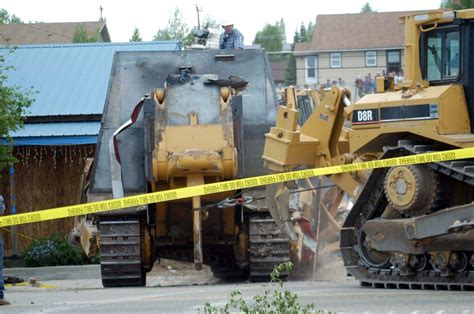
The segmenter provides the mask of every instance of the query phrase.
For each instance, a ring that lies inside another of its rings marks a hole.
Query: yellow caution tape
[[[7,216],[0,217],[0,227],[31,223],[89,214],[114,210],[124,208],[168,201],[228,191],[265,185],[318,176],[336,174],[354,171],[414,164],[427,163],[470,158],[474,157],[474,148],[459,149],[401,157],[335,166],[295,171],[234,180],[183,188],[125,197],[121,198],[44,210]]]

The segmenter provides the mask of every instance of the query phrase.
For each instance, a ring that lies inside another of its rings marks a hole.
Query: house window
[[[342,66],[341,57],[341,53],[330,53],[330,67],[333,68],[340,68]]]
[[[386,54],[387,62],[387,73],[390,74],[392,73],[396,75],[399,75],[401,71],[401,51],[399,50],[387,50]]]
[[[307,56],[305,59],[305,80],[306,84],[316,84],[318,80],[317,75],[317,63],[318,61],[317,56]]]
[[[377,66],[377,55],[376,51],[366,51],[365,54],[365,61],[366,67],[373,67]]]

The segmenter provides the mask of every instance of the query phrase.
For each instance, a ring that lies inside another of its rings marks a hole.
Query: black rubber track
[[[420,289],[445,290],[474,290],[474,271],[467,270],[451,276],[442,276],[438,270],[425,270],[419,271],[412,275],[401,275],[398,269],[391,267],[379,268],[370,266],[360,255],[361,248],[357,243],[357,238],[361,236],[361,228],[367,220],[380,216],[387,204],[383,188],[383,181],[389,168],[381,168],[373,170],[362,191],[347,218],[341,231],[340,247],[346,269],[352,275],[364,286],[379,288]],[[465,160],[463,161],[452,161],[432,163],[428,164],[433,170],[455,179],[470,187],[474,186],[474,160]],[[435,146],[406,141],[399,141],[399,147],[386,149],[382,159],[437,151]]]
[[[249,225],[249,241],[250,269],[249,280],[253,282],[268,281],[270,280],[271,276],[270,276],[275,266],[290,261],[289,241],[288,237],[281,233],[274,221],[270,216],[255,216],[250,218]],[[281,273],[280,278],[286,280],[289,274],[286,273]]]
[[[140,217],[136,216],[105,216],[100,218],[100,237],[101,259],[101,268],[102,282],[104,287],[121,287],[146,286],[146,273],[143,266],[141,258],[142,251],[141,246],[141,237],[143,236],[142,227],[140,223]]]

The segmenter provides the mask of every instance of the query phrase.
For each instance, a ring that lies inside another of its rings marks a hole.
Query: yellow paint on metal
[[[474,148],[465,148],[453,150],[394,158],[320,168],[302,170],[261,176],[195,186],[150,193],[90,203],[62,207],[0,217],[0,227],[24,224],[89,214],[114,210],[118,209],[168,201],[235,190],[312,177],[330,175],[377,168],[392,167],[402,165],[417,164],[470,158],[474,158]]]
[[[393,134],[397,137],[400,132],[407,132],[442,143],[463,148],[471,146],[474,141],[474,134],[470,133],[470,126],[469,115],[467,109],[467,104],[462,86],[450,84],[442,86],[432,86],[421,89],[416,93],[408,98],[404,97],[404,93],[401,91],[366,95],[355,104],[351,105],[350,111],[356,110],[375,109],[379,110],[379,117],[382,117],[381,112],[384,108],[402,107],[406,108],[413,107],[420,105],[437,105],[437,119],[399,119],[392,121],[382,120],[372,124],[362,125],[352,125],[353,130],[350,134],[350,152],[356,152],[366,148],[370,143],[383,136],[387,137]],[[470,139],[460,142],[451,135],[461,135]],[[387,139],[383,143],[388,143]]]
[[[8,284],[3,285],[8,288],[15,287],[29,287],[47,289],[56,289],[57,287],[57,286],[46,284],[42,284],[38,283],[34,284],[30,284],[29,282],[22,282],[24,283]]]

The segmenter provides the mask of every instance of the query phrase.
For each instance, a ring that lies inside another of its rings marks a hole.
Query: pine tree
[[[293,42],[296,43],[301,42],[301,40],[299,32],[296,29],[293,37]]]
[[[313,22],[310,21],[308,24],[307,29],[307,35],[306,42],[308,42],[312,41],[312,40],[314,29],[315,26],[314,26]]]
[[[305,23],[301,23],[299,34],[299,36],[301,40],[301,42],[307,42],[308,37],[306,28],[304,24]]]
[[[367,3],[369,2],[365,3],[363,7],[361,9],[361,13],[366,13],[375,12],[371,7],[369,3]]]
[[[294,51],[295,43],[308,42],[312,41],[313,32],[315,27],[311,20],[306,27],[302,21],[300,28],[300,31],[296,30],[293,37],[294,44],[292,46],[292,51]],[[287,62],[287,69],[285,75],[285,85],[287,86],[296,84],[296,58],[294,57],[294,53],[288,55]]]
[[[140,38],[140,33],[138,28],[136,26],[133,33],[133,34],[129,41],[132,42],[141,42],[142,40],[141,36]]]
[[[287,68],[285,74],[285,80],[284,82],[285,86],[295,85],[297,77],[296,76],[296,58],[295,58],[293,53],[288,54]],[[294,51],[294,43],[292,46],[292,51]]]

